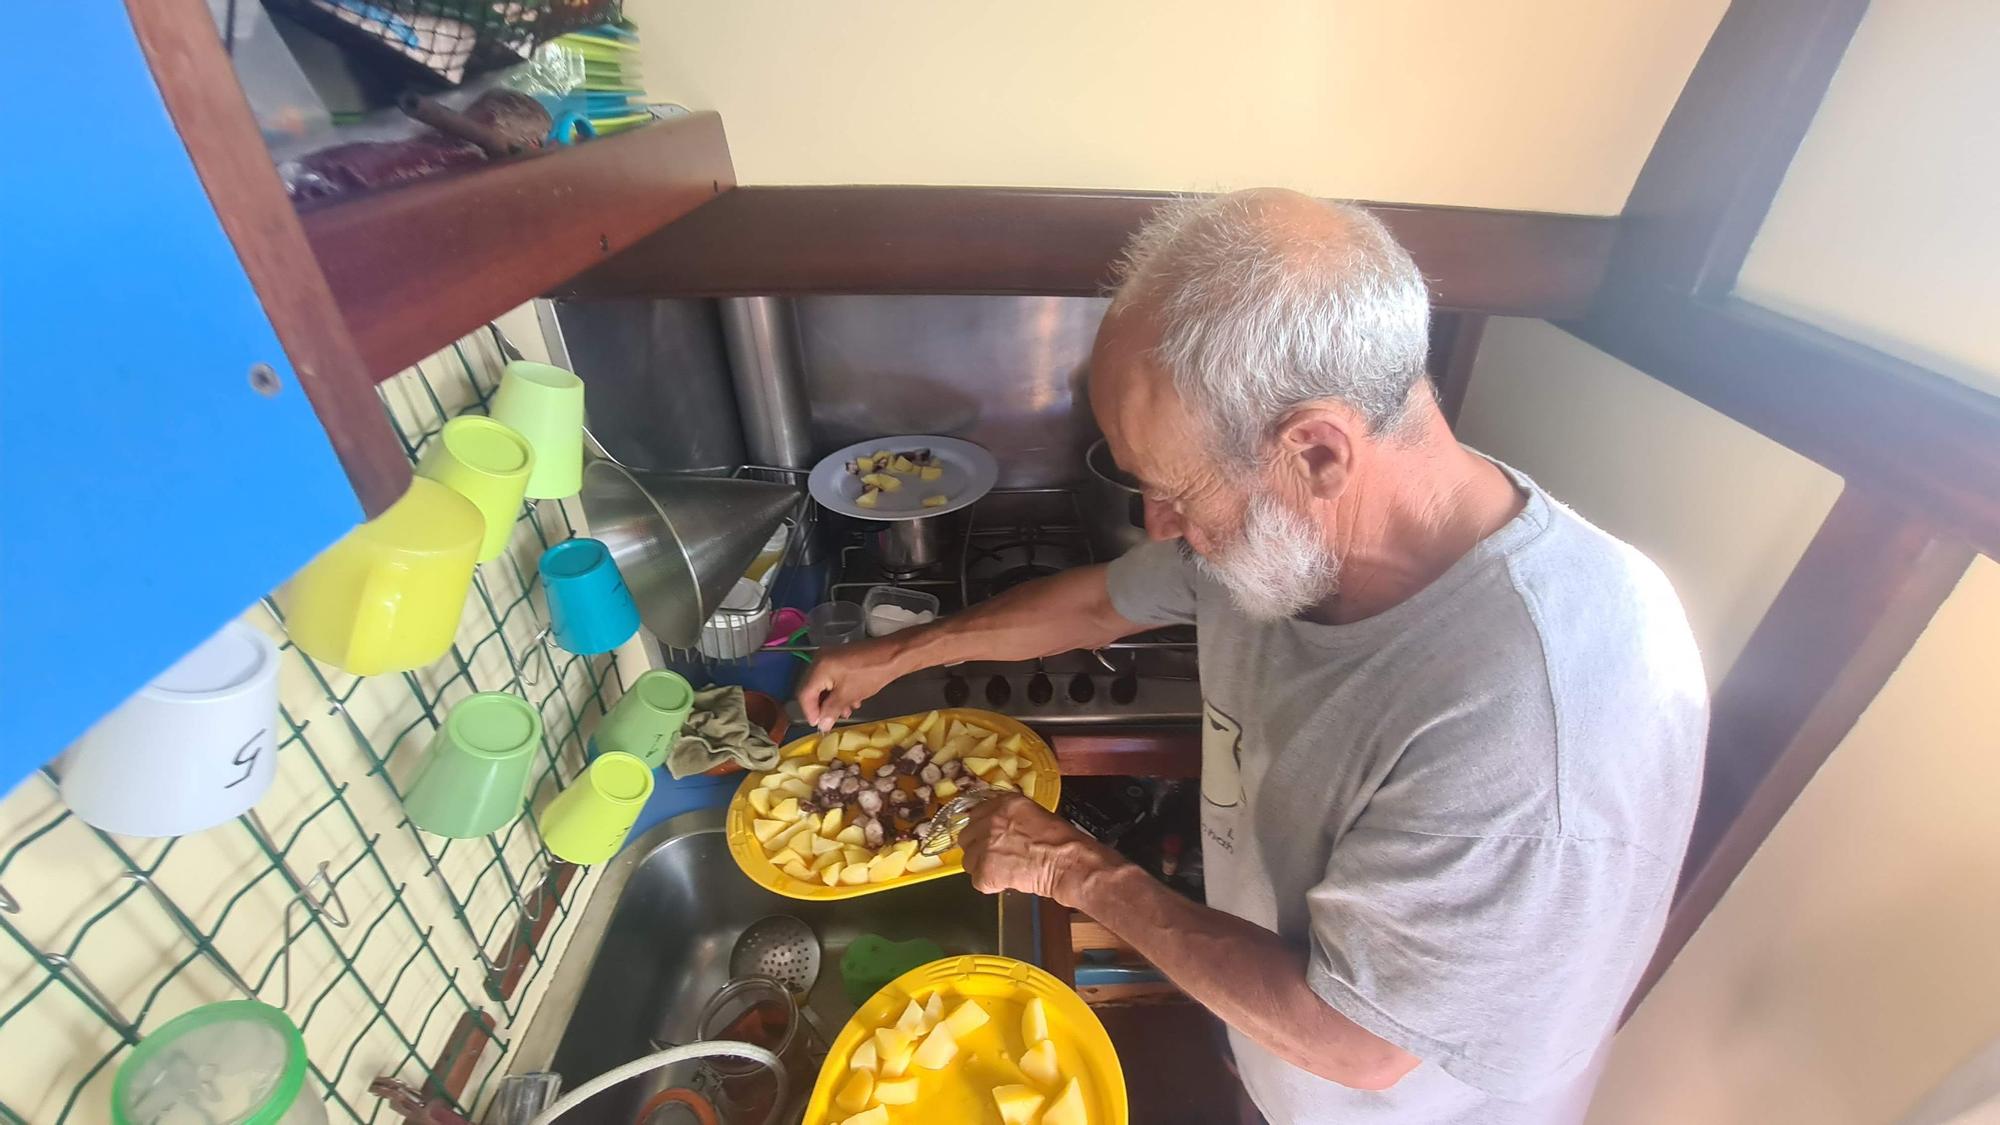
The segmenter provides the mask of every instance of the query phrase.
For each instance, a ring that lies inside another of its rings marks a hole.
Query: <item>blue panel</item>
[[[0,41],[0,84],[5,104],[41,123],[14,131],[0,163],[0,479],[8,500],[0,529],[0,791],[61,750],[96,719],[287,577],[361,517],[358,504],[215,215],[162,104],[121,3],[40,5]],[[247,373],[259,361],[275,368],[284,386],[274,398],[253,391]],[[57,97],[60,114],[32,113]]]

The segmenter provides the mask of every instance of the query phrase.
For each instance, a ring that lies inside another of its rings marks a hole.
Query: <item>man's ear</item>
[[[1297,409],[1281,423],[1277,434],[1280,453],[1314,498],[1324,501],[1335,500],[1345,488],[1353,471],[1361,423],[1358,414],[1332,406],[1310,405]]]

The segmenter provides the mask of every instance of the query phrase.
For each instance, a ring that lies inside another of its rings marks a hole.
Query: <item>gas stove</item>
[[[853,719],[863,721],[956,705],[989,708],[1037,725],[1182,723],[1199,720],[1201,701],[1193,627],[1176,627],[1150,632],[1091,651],[1075,651],[1033,661],[977,661],[925,671],[894,681],[856,711]],[[889,575],[875,559],[862,528],[847,529],[833,558],[828,593],[830,598],[860,603],[874,586],[896,586],[933,594],[947,615],[1031,580],[1094,562],[1074,492],[1060,489],[1007,489],[994,491],[968,509],[955,548],[937,565],[912,575]]]

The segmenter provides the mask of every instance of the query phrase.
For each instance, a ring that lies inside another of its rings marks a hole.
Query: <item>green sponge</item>
[[[850,1002],[859,1006],[884,986],[910,970],[945,957],[945,951],[934,942],[921,938],[895,943],[877,935],[868,934],[854,940],[841,959],[840,968],[844,990]]]

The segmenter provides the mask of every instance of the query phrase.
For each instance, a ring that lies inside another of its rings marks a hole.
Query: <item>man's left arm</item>
[[[1418,1064],[1419,1058],[1355,1024],[1320,997],[1307,982],[1307,952],[1287,945],[1278,935],[1247,921],[1187,900],[1154,880],[1145,871],[1022,796],[982,802],[961,838],[974,887],[988,893],[1011,889],[1044,896],[1084,912],[1122,938],[1194,1000],[1276,1056],[1315,1075],[1360,1090],[1387,1090]]]

